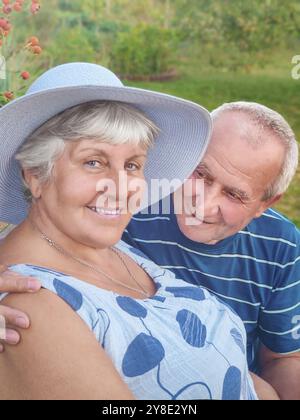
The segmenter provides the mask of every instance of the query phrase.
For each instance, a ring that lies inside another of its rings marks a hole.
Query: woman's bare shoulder
[[[3,303],[16,307],[29,315],[31,322],[31,326],[27,331],[22,331],[22,338],[20,343],[17,347],[7,346],[4,354],[0,358],[0,399],[124,399],[131,399],[133,396],[115,369],[111,361],[99,344],[92,332],[77,314],[62,300],[57,295],[47,290],[43,289],[36,294],[12,294],[5,298]]]

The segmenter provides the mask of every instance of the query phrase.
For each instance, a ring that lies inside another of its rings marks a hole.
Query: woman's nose
[[[128,193],[128,177],[126,172],[124,171],[113,168],[108,168],[110,169],[106,171],[105,176],[98,180],[96,188],[98,193],[100,193],[101,200],[108,200],[115,203],[122,201],[126,201]]]

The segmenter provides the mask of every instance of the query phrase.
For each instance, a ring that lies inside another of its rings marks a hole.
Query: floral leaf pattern
[[[207,336],[206,327],[202,323],[198,316],[192,312],[188,310],[182,310],[177,313],[176,319],[180,327],[182,335],[185,341],[189,344],[194,347],[198,347],[199,348],[205,346],[206,334]]]

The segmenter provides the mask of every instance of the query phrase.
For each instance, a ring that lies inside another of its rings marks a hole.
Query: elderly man
[[[271,384],[282,399],[300,399],[300,237],[299,230],[288,220],[270,208],[283,195],[295,173],[298,162],[298,149],[294,134],[284,119],[277,113],[259,104],[239,102],[224,105],[212,112],[214,123],[212,139],[203,160],[192,175],[191,180],[203,179],[204,183],[204,213],[202,223],[187,223],[190,218],[198,216],[187,211],[183,214],[176,214],[172,205],[170,215],[161,211],[158,215],[148,214],[139,214],[132,220],[123,239],[132,244],[161,266],[170,269],[180,278],[194,284],[200,284],[214,293],[237,312],[244,322],[248,335],[248,360],[250,368]],[[14,313],[5,308],[5,314],[17,317],[20,313]],[[11,331],[11,341],[18,341],[18,336]],[[10,287],[6,282],[3,291]]]

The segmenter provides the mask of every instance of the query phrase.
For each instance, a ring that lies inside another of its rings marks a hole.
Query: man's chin
[[[216,228],[214,224],[202,222],[200,222],[196,225],[185,223],[179,222],[178,225],[180,230],[184,236],[192,241],[210,245],[215,244],[222,239],[213,239],[217,237],[214,230]]]

